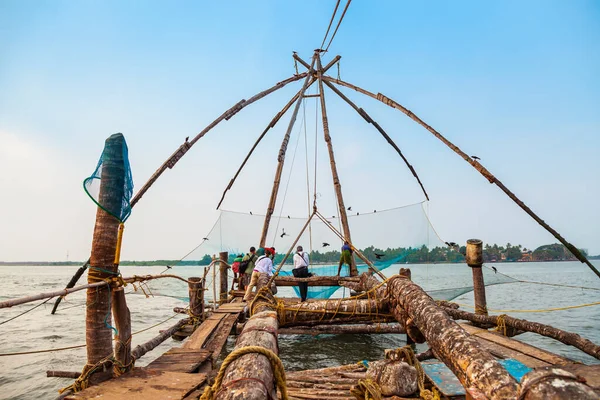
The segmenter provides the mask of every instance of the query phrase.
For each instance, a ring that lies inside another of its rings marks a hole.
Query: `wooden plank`
[[[209,350],[201,350],[177,348],[172,348],[147,366],[146,368],[153,369],[157,369],[166,371],[190,373],[195,372],[200,366],[204,362],[213,357],[212,354]]]
[[[228,303],[221,305],[217,310],[216,308],[215,313],[241,313],[244,309],[246,307],[246,303]]]
[[[216,332],[207,342],[204,349],[211,351],[213,356],[213,360],[217,360],[226,342],[228,337],[231,332],[234,325],[238,318],[238,314],[220,314],[225,317],[219,325],[217,330],[214,332]]]
[[[206,342],[210,336],[220,323],[228,314],[222,313],[220,314],[213,314],[200,325],[184,344],[182,347],[188,349],[202,349]]]
[[[551,366],[551,364],[541,360],[529,356],[520,352],[503,346],[485,339],[478,336],[475,336],[478,342],[489,352],[496,357],[502,359],[506,359],[510,358],[515,359],[519,361],[530,368],[534,368]]]
[[[518,351],[529,356],[553,365],[560,364],[566,364],[574,362],[566,358],[565,358],[514,339],[508,338],[500,334],[475,327],[469,324],[460,324],[469,334],[480,337],[510,349]]]
[[[86,399],[101,398],[104,400],[119,400],[125,398],[129,400],[148,400],[171,399],[181,399],[201,386],[206,380],[206,374],[192,374],[172,372],[141,368],[134,368],[134,370],[119,377],[88,388],[75,394],[67,396],[66,399]]]

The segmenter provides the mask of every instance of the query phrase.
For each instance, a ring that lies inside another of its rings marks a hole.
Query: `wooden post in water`
[[[220,264],[220,279],[219,304],[226,303],[228,296],[228,268],[227,264],[228,258],[228,252],[220,252],[219,255],[221,261]]]
[[[190,302],[189,306],[190,310],[190,315],[193,319],[198,320],[202,320],[204,312],[204,282],[203,278],[197,277],[189,277],[188,280],[189,294]]]
[[[116,339],[114,349],[114,354],[119,370],[119,375],[130,370],[132,366],[131,349],[131,325],[130,312],[127,306],[124,289],[122,286],[113,290],[112,295],[112,309],[115,322],[115,327],[117,331]]]
[[[125,140],[122,134],[118,133],[111,136],[105,142],[104,156],[98,200],[100,205],[97,209],[96,221],[93,236],[88,283],[95,283],[111,276],[116,273],[118,266],[114,265],[118,234],[119,220],[105,210],[119,210],[124,193],[125,169],[123,156],[124,152]],[[110,300],[110,288],[104,286],[87,290],[86,335],[87,365],[83,368],[85,372],[103,359],[111,356],[113,352],[112,340]],[[105,368],[91,374],[89,384],[95,384],[111,378],[113,374],[112,368]]]
[[[473,280],[474,290],[475,310],[476,314],[488,315],[486,299],[485,286],[482,269],[483,259],[483,248],[482,241],[478,239],[470,239],[467,241],[466,252],[466,261],[469,267],[471,267]]]

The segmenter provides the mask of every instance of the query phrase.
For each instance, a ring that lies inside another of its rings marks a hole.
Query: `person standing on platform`
[[[273,276],[273,263],[270,257],[269,258],[271,252],[270,249],[259,248],[256,253],[258,255],[249,285],[248,286],[243,300],[248,301],[253,290],[256,285],[261,274],[265,273],[269,276]]]
[[[251,246],[248,252],[243,258],[240,264],[240,279],[241,283],[240,286],[240,290],[244,290],[245,286],[248,285],[255,266],[255,262],[258,257],[256,254],[256,250],[254,246]]]
[[[342,265],[346,264],[350,267],[351,267],[352,259],[352,248],[347,240],[346,242],[345,240],[344,244],[341,249],[342,250],[340,259],[339,264],[337,276],[340,276]]]
[[[312,276],[308,269],[309,263],[309,257],[308,253],[303,251],[303,247],[298,245],[297,250],[293,257],[294,267],[292,271],[294,277],[299,278],[307,278]],[[302,302],[306,301],[307,298],[308,284],[307,282],[299,282],[298,285]]]

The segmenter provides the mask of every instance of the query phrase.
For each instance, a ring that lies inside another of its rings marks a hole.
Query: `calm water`
[[[0,354],[65,347],[85,343],[85,290],[68,296],[63,302],[57,314],[49,315],[54,300],[12,321],[0,325]],[[280,338],[280,355],[287,369],[315,368],[381,358],[385,349],[404,345],[404,335],[322,335],[317,337],[299,336],[284,336]],[[45,371],[50,369],[80,371],[85,363],[85,348],[20,356],[0,356],[0,399],[26,399],[55,398],[58,389],[71,383],[71,379],[46,378]],[[521,283],[493,285],[487,288],[488,308],[497,310],[516,309],[540,309],[569,306],[600,301],[600,291],[564,288]],[[174,315],[171,309],[186,306],[187,287],[185,283],[169,279],[152,282],[149,286],[152,295],[148,299],[141,290],[134,292],[130,285],[126,288],[132,292],[128,298],[134,332],[156,324]],[[78,267],[1,267],[0,300],[34,294],[63,288]],[[600,280],[584,265],[577,262],[529,263],[495,264],[499,271],[518,279],[600,288]],[[600,344],[600,306],[544,313],[511,314],[517,317],[554,325],[559,328],[576,332],[588,339]],[[470,269],[464,265],[438,265],[410,265],[414,281],[428,290],[470,286]],[[594,358],[553,340],[525,333],[520,339],[572,359],[588,363],[599,363]],[[133,336],[133,347],[157,335],[159,330],[172,325],[180,315],[159,326]],[[136,365],[144,366],[177,343],[169,340],[138,361]],[[124,276],[161,273],[162,267],[121,267]],[[30,308],[38,302],[0,310],[0,323]],[[171,271],[184,277],[199,276],[202,267],[177,267]],[[472,292],[456,298],[457,303],[473,305]],[[384,271],[387,276],[397,273],[399,266],[393,266]],[[486,274],[486,282],[494,282],[500,275]],[[291,288],[280,288],[280,296],[291,295]],[[234,346],[231,337],[227,347]]]

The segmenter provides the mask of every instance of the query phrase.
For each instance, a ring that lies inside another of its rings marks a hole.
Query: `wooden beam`
[[[359,277],[349,277],[327,276],[315,276],[307,278],[296,278],[292,276],[278,276],[274,280],[277,286],[297,286],[299,282],[307,282],[311,286],[343,286],[344,283],[352,282],[357,284],[361,281]]]
[[[311,335],[313,336],[323,334],[374,334],[405,333],[404,327],[397,323],[383,323],[381,324],[373,324],[331,325],[299,326],[284,328],[280,328],[278,332],[279,335]]]

